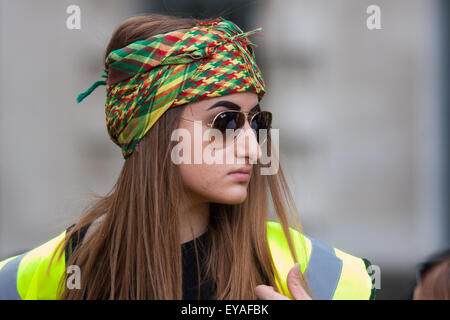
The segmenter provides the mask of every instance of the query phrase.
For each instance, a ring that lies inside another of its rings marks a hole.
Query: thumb
[[[296,263],[293,268],[291,268],[287,276],[287,285],[290,292],[294,299],[299,300],[311,300],[311,298],[307,293],[301,284],[300,279],[300,264]]]

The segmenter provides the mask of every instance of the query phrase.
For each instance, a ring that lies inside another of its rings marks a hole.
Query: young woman
[[[302,234],[297,210],[280,167],[273,174],[263,174],[268,165],[260,161],[269,152],[276,162],[277,148],[272,148],[271,127],[272,113],[262,110],[260,102],[265,93],[265,85],[255,59],[249,36],[259,30],[244,33],[237,25],[222,18],[204,21],[159,15],[136,16],[123,22],[113,34],[105,54],[105,81],[98,81],[78,98],[79,103],[99,85],[105,84],[107,89],[106,116],[108,132],[113,142],[121,148],[125,161],[117,182],[110,193],[94,202],[76,224],[45,244],[21,255],[0,262],[0,298],[13,299],[357,299],[374,298],[367,260],[350,255]],[[270,195],[277,221],[268,221]]]

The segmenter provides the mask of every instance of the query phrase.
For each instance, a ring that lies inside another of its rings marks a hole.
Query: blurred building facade
[[[367,258],[380,267],[382,280],[380,298],[405,298],[414,274],[414,265],[429,254],[447,245],[448,235],[442,189],[443,163],[442,87],[439,82],[442,62],[439,23],[439,1],[418,0],[376,1],[347,0],[331,1],[296,0],[230,1],[78,1],[81,11],[81,30],[68,30],[65,25],[69,1],[0,1],[0,141],[3,156],[0,161],[0,259],[36,246],[46,241],[74,222],[89,203],[89,193],[105,194],[112,188],[123,163],[120,151],[108,138],[104,115],[104,91],[99,89],[78,106],[74,98],[101,77],[104,51],[111,35],[120,22],[135,14],[153,12],[203,16],[223,15],[241,25],[244,31],[262,25],[264,37],[255,37],[257,60],[265,76],[268,92],[261,107],[274,113],[274,127],[280,129],[281,161],[296,201],[306,233],[351,254]],[[381,30],[368,30],[366,7],[376,3],[381,9]]]

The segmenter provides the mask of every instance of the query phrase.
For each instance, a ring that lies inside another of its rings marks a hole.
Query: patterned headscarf
[[[79,103],[99,85],[106,85],[107,94],[105,108],[107,127],[111,140],[122,148],[122,153],[125,159],[132,153],[136,145],[165,111],[170,108],[188,103],[238,92],[251,91],[256,92],[260,101],[265,93],[265,85],[260,70],[256,64],[252,44],[246,36],[260,31],[261,27],[245,33],[233,22],[220,18],[211,21],[201,22],[189,29],[183,29],[153,36],[147,40],[136,41],[123,48],[111,52],[106,59],[105,81],[97,81],[85,92],[77,97]]]

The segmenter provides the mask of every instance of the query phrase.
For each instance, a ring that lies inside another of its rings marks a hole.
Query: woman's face
[[[209,129],[206,125],[211,122],[217,114],[224,111],[237,110],[245,113],[259,111],[258,96],[252,92],[241,92],[204,100],[188,104],[182,114],[178,128],[189,134],[190,139],[180,138],[179,146],[184,150],[180,153],[184,156],[186,148],[190,149],[189,163],[180,163],[179,167],[186,192],[195,199],[199,201],[229,204],[237,204],[243,202],[247,196],[247,188],[251,177],[254,173],[253,165],[261,156],[261,149],[247,119],[238,138],[229,140],[232,141],[221,148],[212,148],[211,141],[207,140]],[[248,175],[233,172],[242,169],[250,170]],[[194,120],[201,121],[201,125],[193,122]],[[209,160],[205,161],[207,155],[210,155]],[[197,151],[197,160],[193,157]],[[201,127],[201,134],[198,133]]]

